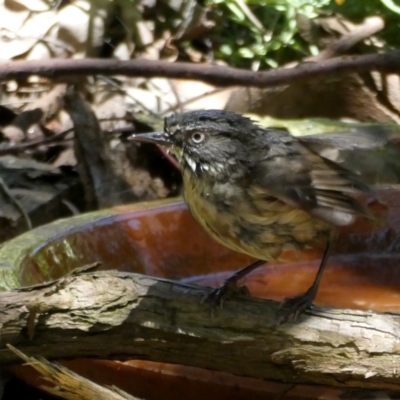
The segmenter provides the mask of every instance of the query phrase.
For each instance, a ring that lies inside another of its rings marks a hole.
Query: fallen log
[[[239,296],[226,301],[223,310],[217,310],[215,317],[211,318],[209,309],[200,301],[209,289],[187,284],[130,273],[114,272],[96,272],[69,276],[50,283],[0,293],[0,324],[1,330],[0,365],[7,365],[21,361],[5,345],[11,344],[31,357],[41,356],[50,359],[89,357],[120,359],[134,358],[161,361],[200,367],[251,377],[297,383],[314,383],[327,385],[392,390],[400,390],[398,374],[400,363],[400,315],[382,314],[352,310],[327,309],[315,308],[299,318],[298,322],[291,322],[278,326],[279,303],[245,296]]]

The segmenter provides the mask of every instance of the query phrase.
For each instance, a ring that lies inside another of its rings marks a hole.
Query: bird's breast
[[[325,242],[326,233],[329,232],[330,227],[325,223],[316,219],[303,210],[297,209],[277,199],[266,197],[262,199],[254,199],[248,190],[237,185],[226,182],[215,182],[211,184],[191,174],[184,174],[184,197],[193,216],[200,225],[217,241],[232,250],[247,254],[255,258],[269,260],[278,258],[281,252],[287,248],[322,247]]]

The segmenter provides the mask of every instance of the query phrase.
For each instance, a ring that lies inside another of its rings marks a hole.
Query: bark
[[[368,313],[352,310],[315,309],[302,316],[298,322],[276,326],[279,315],[278,303],[249,297],[236,297],[226,301],[223,310],[218,310],[212,319],[209,310],[200,301],[208,289],[186,284],[134,274],[115,272],[98,272],[71,276],[49,284],[0,293],[0,319],[1,331],[0,364],[4,365],[21,361],[5,345],[11,344],[30,357],[58,358],[93,357],[122,359],[131,358],[147,359],[207,368],[251,377],[297,383],[314,383],[347,387],[358,387],[391,390],[400,390],[398,371],[400,364],[400,315]]]
[[[242,85],[260,87],[266,87],[279,86],[295,82],[312,80],[319,76],[334,75],[341,73],[357,73],[369,71],[380,71],[398,73],[400,66],[400,50],[385,53],[354,56],[343,56],[317,62],[303,62],[292,68],[283,68],[262,72],[255,72],[236,68],[216,66],[205,64],[196,64],[181,62],[167,62],[163,61],[141,60],[122,61],[118,60],[90,59],[77,60],[73,59],[60,59],[19,61],[0,63],[0,80],[21,79],[33,75],[37,75],[54,79],[68,81],[75,80],[79,76],[84,76],[96,74],[111,75],[120,75],[138,77],[161,77],[185,79],[196,79],[219,86],[236,85]]]
[[[9,344],[8,348],[40,374],[45,384],[41,384],[40,389],[59,398],[71,400],[140,400],[136,397],[133,397],[119,389],[114,387],[108,388],[97,384],[75,373],[64,366],[57,363],[51,363],[40,357],[38,358],[28,357]]]

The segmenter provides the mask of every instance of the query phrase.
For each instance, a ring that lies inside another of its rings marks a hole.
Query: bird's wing
[[[396,184],[400,183],[400,134],[382,126],[374,127],[357,127],[342,132],[305,136],[300,139],[307,147],[319,155],[332,161],[344,168],[348,169],[356,173],[362,177],[363,181],[369,185],[384,184]]]
[[[362,183],[357,175],[320,156],[307,147],[301,140],[284,135],[279,146],[270,146],[267,151],[259,152],[260,156],[255,162],[252,177],[252,183],[256,185],[259,195],[275,197],[288,204],[306,211],[314,216],[337,226],[347,225],[354,221],[356,215],[368,215],[367,211],[350,194],[358,191],[369,191],[368,187]]]

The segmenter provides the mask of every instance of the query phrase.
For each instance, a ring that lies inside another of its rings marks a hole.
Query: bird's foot
[[[278,321],[278,325],[286,322],[290,319],[297,320],[299,316],[312,306],[317,293],[317,289],[312,286],[303,294],[298,296],[287,298],[282,302],[280,308],[283,309],[282,314]]]
[[[201,303],[205,303],[209,304],[211,312],[211,316],[214,317],[216,308],[218,307],[222,309],[224,304],[225,300],[237,294],[241,295],[245,295],[249,296],[251,294],[246,286],[238,286],[236,280],[230,280],[228,279],[219,287],[213,290],[202,298]]]

